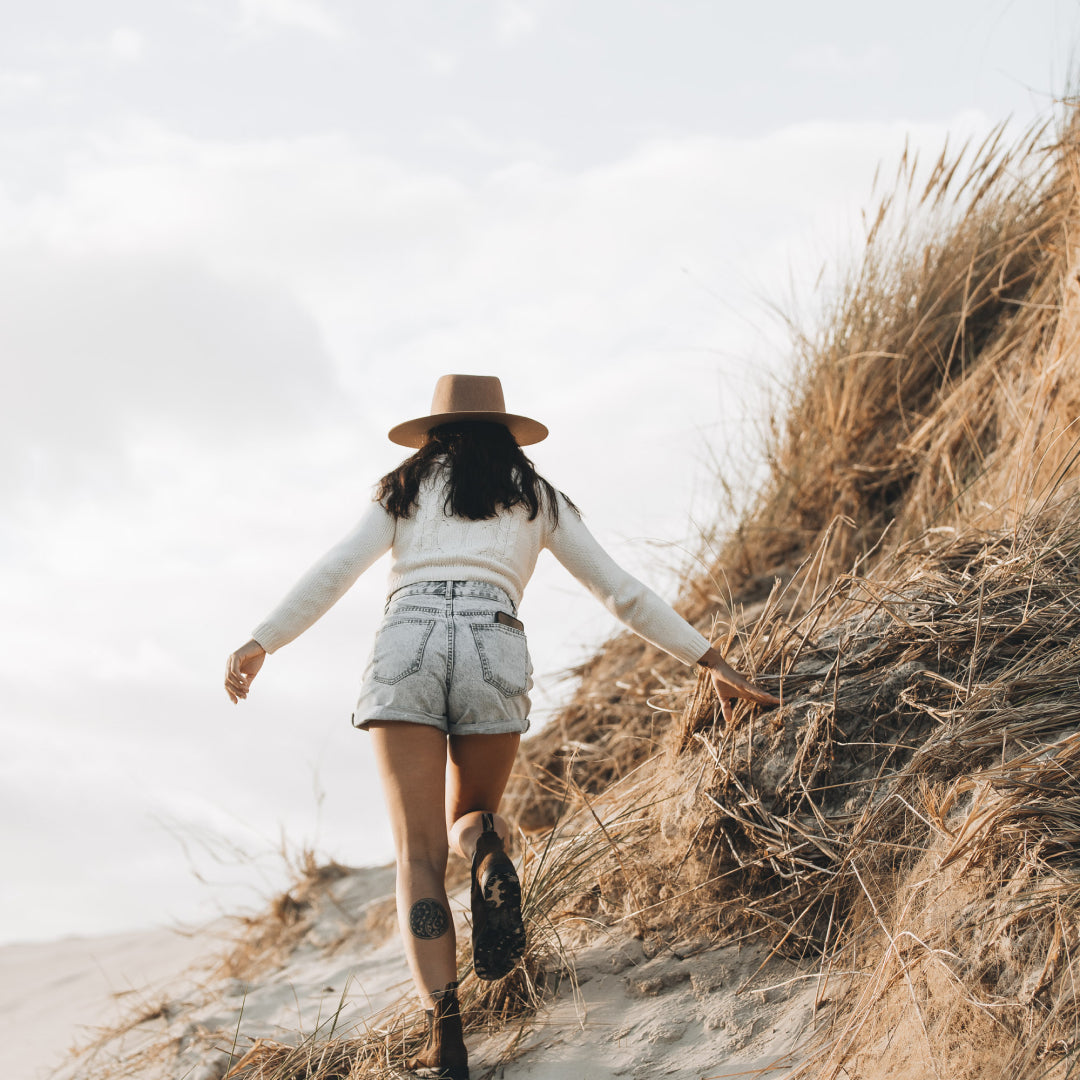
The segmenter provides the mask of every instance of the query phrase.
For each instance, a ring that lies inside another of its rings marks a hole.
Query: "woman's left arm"
[[[245,697],[250,683],[261,667],[266,654],[274,652],[300,635],[332,607],[348,590],[362,573],[393,545],[397,520],[377,501],[366,512],[351,532],[314,564],[300,579],[271,613],[253,631],[251,640],[229,657],[225,687],[232,701]]]
[[[265,649],[255,640],[251,639],[228,657],[225,687],[228,695],[234,704],[247,696],[251,683],[261,668],[266,655]]]

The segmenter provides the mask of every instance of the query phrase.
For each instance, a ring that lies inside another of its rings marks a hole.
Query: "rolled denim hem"
[[[512,720],[502,720],[486,724],[476,723],[455,724],[449,734],[458,735],[479,735],[513,733],[525,734],[530,729],[530,720],[526,717],[520,721]]]
[[[390,721],[414,723],[435,727],[447,734],[462,735],[480,735],[513,733],[524,734],[530,729],[531,723],[527,717],[519,721],[507,719],[483,724],[475,723],[455,724],[452,730],[448,730],[447,721],[443,718],[387,707],[371,709],[371,714],[358,724],[354,714],[352,724],[358,730],[369,730],[369,725],[374,721]]]
[[[373,707],[370,712],[361,722],[357,722],[356,713],[353,714],[352,723],[358,730],[367,730],[370,722],[383,720],[416,723],[437,728],[447,734],[447,722],[445,717],[440,717],[388,707]]]

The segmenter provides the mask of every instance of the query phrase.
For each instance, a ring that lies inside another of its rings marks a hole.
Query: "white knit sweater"
[[[521,505],[487,520],[471,521],[444,513],[444,490],[440,470],[435,470],[421,486],[416,507],[409,518],[396,519],[375,501],[350,533],[322,557],[303,576],[251,636],[270,654],[297,637],[335,604],[365,570],[389,549],[393,555],[388,592],[424,580],[475,580],[499,586],[519,605],[541,549],[546,548],[612,613],[637,634],[686,663],[692,664],[707,651],[711,643],[648,587],[617,565],[588,531],[578,514],[559,496],[559,525],[552,527],[549,514],[542,510],[532,522]]]

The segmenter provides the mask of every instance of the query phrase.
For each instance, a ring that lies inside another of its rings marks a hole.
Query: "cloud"
[[[460,54],[445,48],[421,48],[420,54],[426,67],[435,75],[443,77],[452,75],[459,70],[461,62]]]
[[[145,39],[142,33],[130,27],[115,28],[109,36],[109,48],[113,56],[118,60],[123,62],[132,63],[142,60],[145,49]]]
[[[0,103],[12,103],[38,94],[47,86],[45,77],[42,72],[26,70],[0,69]]]
[[[896,73],[898,67],[897,59],[891,48],[875,44],[859,52],[846,52],[832,41],[807,45],[796,52],[791,61],[791,67],[795,70],[814,75],[844,78],[855,78]]]
[[[208,449],[278,427],[309,428],[332,397],[334,378],[317,327],[292,298],[273,288],[227,282],[195,263],[158,256],[64,256],[42,249],[25,247],[0,258],[0,348],[7,370],[0,408],[0,457],[5,485],[22,482],[40,487],[94,484],[105,462],[113,473],[128,470],[127,447],[149,432],[173,432]]]
[[[505,44],[515,43],[535,32],[537,25],[537,15],[535,9],[521,0],[499,0],[496,10],[496,32],[498,40]]]
[[[57,191],[20,200],[0,198],[0,351],[12,359],[7,391],[0,399],[0,447],[25,481],[91,466],[97,451],[117,456],[149,429],[174,431],[204,448],[283,426],[305,439],[315,423],[361,408],[377,430],[426,393],[431,380],[444,370],[495,366],[555,412],[567,409],[554,388],[560,371],[603,382],[612,363],[663,397],[669,384],[660,356],[698,371],[717,347],[736,353],[759,336],[744,318],[760,297],[783,289],[793,251],[816,269],[843,227],[851,231],[878,157],[903,144],[905,125],[806,124],[755,139],[685,138],[653,141],[602,167],[571,172],[525,157],[468,182],[373,155],[344,135],[237,142],[195,140],[152,124],[132,123],[85,138]],[[933,141],[943,128],[913,131],[914,140]],[[704,419],[715,402],[699,402]]]
[[[251,30],[258,29],[268,24],[299,29],[327,39],[340,39],[343,35],[343,28],[337,16],[320,0],[240,0],[244,28]]]
[[[494,137],[464,115],[442,118],[439,123],[423,132],[420,136],[426,145],[438,147],[457,153],[465,151],[479,159],[499,164],[528,162],[551,163],[553,156],[551,151],[541,143],[524,137],[507,139]]]

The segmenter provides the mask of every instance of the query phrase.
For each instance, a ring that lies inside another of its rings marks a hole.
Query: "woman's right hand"
[[[733,718],[732,699],[748,700],[763,705],[781,705],[780,700],[762,687],[750,681],[730,667],[716,647],[712,647],[698,660],[698,664],[708,669],[714,689],[720,701],[723,717],[726,723],[730,723]]]
[[[225,687],[227,693],[234,704],[238,703],[239,699],[246,698],[251,683],[259,671],[267,654],[259,643],[252,639],[231,654],[228,659]]]

